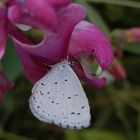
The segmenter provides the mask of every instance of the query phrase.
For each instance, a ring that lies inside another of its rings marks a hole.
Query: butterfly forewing
[[[30,105],[30,108],[35,117],[36,117],[40,120],[49,123],[53,123],[57,125],[65,128],[80,129],[84,127],[88,127],[90,123],[90,111],[88,101],[85,93],[78,78],[68,63],[69,62],[62,62],[55,65],[50,72],[35,84],[32,91],[32,94],[29,101]]]

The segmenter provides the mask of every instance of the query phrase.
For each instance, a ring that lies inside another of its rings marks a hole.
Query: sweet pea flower
[[[119,60],[118,61],[117,57],[115,57],[112,62],[112,63],[108,68],[107,70],[103,71],[100,72],[100,75],[98,75],[100,78],[105,77],[106,79],[106,85],[111,84],[116,80],[121,80],[125,79],[127,75],[126,76],[126,72],[123,66]]]
[[[63,7],[67,5],[72,1],[70,0],[37,0],[16,0],[16,2],[8,8],[8,18],[14,23],[20,23],[28,25],[34,27],[46,28],[52,28],[56,23],[57,25],[57,11]]]
[[[132,27],[134,28],[126,29],[122,31],[123,33],[126,37],[126,43],[131,44],[129,43],[133,43],[140,42],[140,28],[138,27]]]
[[[86,21],[81,21],[80,23],[76,25],[73,31],[70,42],[68,54],[69,54],[76,57],[77,56],[79,56],[83,54],[87,54],[94,59],[96,59],[103,70],[107,68],[112,61],[113,56],[110,43],[109,42],[106,36],[101,32],[99,28],[98,28],[94,25]],[[85,59],[84,57],[84,62],[82,65],[77,66],[77,70],[75,70],[79,76],[80,77],[86,81],[88,83],[93,86],[98,87],[103,87],[105,84],[106,80],[104,77],[99,79],[97,76],[93,75],[89,68],[90,63],[89,65],[86,61],[85,63]],[[82,62],[83,60],[81,60]]]
[[[84,80],[91,85],[97,87],[103,87],[105,84],[105,78],[98,79],[89,69],[85,59],[81,56],[84,54],[91,56],[98,61],[102,69],[106,69],[112,61],[113,56],[110,43],[106,37],[96,26],[91,24],[86,21],[81,21],[85,16],[85,12],[82,6],[75,4],[71,4],[64,9],[60,14],[58,24],[55,29],[55,32],[49,31],[46,32],[44,38],[41,43],[36,45],[32,44],[28,39],[24,37],[19,37],[24,35],[22,34],[17,36],[13,35],[14,43],[20,58],[24,66],[25,72],[28,78],[34,85],[37,81],[45,75],[50,68],[49,66],[61,61],[68,56],[70,60],[75,62],[73,67],[75,71],[80,78]]]
[[[50,28],[56,24],[57,22],[57,17],[58,19],[57,12],[58,10],[67,5],[72,1],[70,0],[60,0],[59,2],[56,0],[47,0],[49,1],[43,0],[36,1],[34,0],[1,0],[0,3],[0,32],[1,30],[0,39],[0,59],[1,59],[4,53],[5,47],[6,39],[8,35],[8,26],[10,26],[10,28],[12,28],[11,24],[21,23],[19,24],[24,24],[28,25],[32,27],[43,28]],[[13,29],[9,29],[11,30]]]
[[[105,84],[105,78],[100,79],[91,72],[85,56],[89,56],[97,60],[102,69],[107,69],[113,58],[113,54],[111,49],[111,45],[106,37],[96,26],[89,23],[83,20],[86,14],[84,9],[81,5],[77,4],[72,4],[66,5],[71,1],[67,0],[62,0],[58,2],[55,0],[49,0],[46,2],[45,0],[41,0],[41,2],[31,0],[30,2],[28,0],[18,1],[14,1],[10,3],[11,5],[8,10],[8,29],[6,28],[7,32],[11,35],[13,42],[22,64],[23,64],[25,73],[28,79],[34,84],[44,76],[51,69],[51,65],[53,65],[69,57],[69,61],[74,61],[74,68],[73,68],[79,77],[84,80],[91,85],[97,87],[103,87]],[[16,23],[25,24],[30,26],[33,28],[39,28],[43,30],[44,36],[43,40],[39,43],[35,44],[29,39],[27,37],[22,30],[21,30],[14,25]],[[48,9],[43,5],[45,4],[47,5]],[[36,8],[32,5],[35,4]],[[37,10],[35,9],[40,9],[41,11]]]
[[[121,80],[126,78],[126,72],[123,66],[117,58],[114,58],[112,64],[108,67],[108,71],[111,75],[115,77],[115,79]]]
[[[59,2],[56,0],[47,0],[49,1],[43,0],[38,1],[18,0],[1,0],[0,3],[0,32],[1,30],[0,37],[0,60],[1,60],[5,52],[5,48],[6,42],[8,35],[9,34],[16,28],[15,25],[15,24],[20,23],[20,24],[25,23],[30,26],[33,27],[39,27],[52,29],[51,27],[57,23],[57,12],[67,5],[70,4],[71,0],[60,0]],[[13,87],[13,85],[8,79],[4,73],[0,70],[0,99],[2,98],[2,94],[7,90],[8,90]],[[39,12],[34,10],[37,9],[41,12],[39,13],[37,13]],[[31,9],[31,4],[32,6],[35,9]],[[49,8],[45,11],[42,11],[46,9],[47,8],[45,7]],[[45,12],[45,14],[42,14],[42,12]]]
[[[140,27],[131,27],[133,28],[123,29],[118,29],[114,30],[111,34],[112,39],[120,43],[121,44],[130,44],[140,42]]]

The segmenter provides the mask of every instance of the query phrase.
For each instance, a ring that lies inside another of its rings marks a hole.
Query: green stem
[[[132,129],[126,116],[124,112],[124,107],[122,103],[118,101],[114,103],[116,104],[115,105],[117,113],[118,118],[119,118],[123,125],[125,129],[128,136],[128,139],[130,140],[134,140],[134,136],[135,136],[133,133]]]
[[[95,128],[98,129],[96,128],[100,128],[104,127],[105,123],[107,122],[111,115],[113,110],[112,111],[112,107],[110,107],[108,108],[103,110],[99,116],[98,119],[94,125]]]

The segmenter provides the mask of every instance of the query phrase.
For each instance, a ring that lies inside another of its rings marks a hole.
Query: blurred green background
[[[13,89],[6,93],[2,105],[0,105],[0,140],[140,140],[140,73],[140,43],[133,44],[120,46],[118,45],[115,47],[120,47],[124,53],[124,58],[119,58],[123,65],[127,73],[127,79],[123,80],[117,80],[113,83],[102,89],[95,89],[84,84],[84,88],[87,94],[90,103],[92,118],[91,126],[89,128],[81,130],[70,130],[61,128],[43,123],[34,118],[29,110],[28,103],[28,99],[31,93],[32,86],[27,80],[23,74],[22,67],[15,52],[12,42],[8,39],[6,54],[2,62],[4,70],[10,79],[15,82],[15,86]],[[87,20],[99,26],[109,37],[113,30],[120,29],[125,29],[133,27],[140,27],[140,0],[74,0],[74,2],[80,3],[84,5],[87,11]],[[114,46],[116,44],[111,44]],[[110,41],[114,42],[113,40]]]

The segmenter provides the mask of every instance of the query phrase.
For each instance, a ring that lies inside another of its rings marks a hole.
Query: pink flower
[[[49,66],[50,64],[54,64],[60,61],[61,61],[68,56],[70,56],[70,60],[74,61],[75,62],[74,69],[78,76],[84,80],[91,85],[97,87],[103,87],[105,84],[105,78],[98,79],[97,77],[92,74],[85,63],[80,63],[77,58],[80,57],[81,61],[83,59],[82,55],[85,54],[91,56],[97,60],[102,68],[102,69],[106,69],[108,66],[112,61],[113,56],[110,43],[109,42],[105,35],[95,26],[87,22],[82,20],[85,16],[85,12],[83,8],[79,5],[75,4],[71,4],[65,8],[61,12],[59,16],[58,24],[55,29],[55,32],[49,31],[46,33],[44,38],[41,43],[36,45],[32,45],[27,38],[24,37],[24,41],[20,36],[24,36],[22,34],[17,36],[13,34],[13,39],[17,50],[20,55],[19,57],[20,57],[24,66],[26,74],[29,80],[33,83],[37,82],[40,78],[44,76],[50,68]],[[29,62],[30,60],[30,63],[26,63]]]
[[[34,27],[41,28],[45,28],[51,29],[51,27],[55,25],[57,23],[59,10],[61,12],[62,9],[61,8],[67,5],[72,1],[70,0],[60,0],[59,2],[56,0],[47,0],[49,1],[43,0],[36,1],[34,0],[11,0],[2,0],[0,3],[0,32],[1,30],[0,39],[0,59],[1,59],[4,53],[6,40],[8,33],[8,26],[10,26],[10,30],[12,30],[11,25],[16,23],[25,24]]]
[[[51,28],[56,24],[57,24],[57,20],[58,16],[57,15],[57,11],[62,7],[67,5],[72,1],[70,0],[35,0],[15,0],[18,2],[13,2],[14,4],[9,7],[8,10],[8,18],[14,23],[20,23],[32,26],[33,27],[38,27],[47,29],[46,28],[46,27]]]
[[[90,84],[96,87],[101,87],[105,85],[105,78],[100,79],[92,74],[92,72],[88,69],[89,65],[85,57],[86,56],[92,57],[92,59],[97,59],[98,62],[102,69],[106,69],[112,61],[113,55],[111,50],[111,46],[108,40],[104,34],[95,26],[85,21],[81,21],[85,18],[85,10],[81,5],[77,4],[69,4],[71,0],[60,0],[59,2],[56,0],[43,0],[37,1],[29,0],[31,1],[25,0],[21,1],[17,0],[9,1],[9,5],[0,12],[0,16],[1,20],[0,29],[2,32],[2,39],[0,42],[1,53],[1,57],[3,56],[7,34],[9,33],[11,36],[18,54],[24,67],[24,70],[27,77],[33,84],[43,77],[50,70],[50,66],[63,60],[69,56],[69,60],[75,62],[74,69],[78,76]],[[33,44],[33,42],[27,38],[23,31],[22,31],[13,24],[20,23],[28,25],[32,27],[32,28],[36,27],[42,29],[45,34],[43,40],[38,44]]]
[[[140,42],[140,28],[136,27],[134,28],[127,29],[122,31],[123,33],[126,37],[126,43],[133,43]]]
[[[126,78],[126,72],[123,66],[119,61],[117,58],[114,58],[112,63],[109,67],[108,69],[109,73],[115,77],[115,79],[121,80]]]
[[[95,58],[96,59],[103,70],[107,68],[112,61],[113,56],[110,43],[109,42],[105,35],[94,25],[91,24],[86,21],[81,21],[80,23],[76,25],[73,31],[70,42],[68,54],[72,55],[73,56],[79,56],[85,54],[87,54],[93,58]],[[79,66],[77,73],[78,75],[88,83],[91,85],[98,87],[102,87],[105,85],[106,79],[104,78],[99,79],[94,75],[92,73],[89,69],[88,66],[88,64],[83,63],[83,65]],[[82,72],[79,72],[80,71]]]
[[[124,43],[127,44],[140,42],[140,28],[138,27],[132,27],[134,28],[124,29],[118,29],[113,31],[111,35],[113,41],[114,41],[120,44]]]
[[[15,28],[16,28],[14,24],[17,23],[27,23],[27,25],[34,26],[39,28],[39,27],[51,29],[51,27],[57,23],[58,14],[57,13],[61,12],[63,10],[62,8],[67,5],[72,1],[70,0],[60,0],[59,2],[56,0],[51,0],[46,2],[46,0],[34,1],[29,0],[31,1],[26,0],[22,1],[18,0],[1,0],[0,3],[0,32],[1,30],[0,37],[0,61],[3,56],[5,51],[5,47],[8,34],[14,32]],[[13,84],[10,83],[7,78],[3,72],[0,72],[0,97],[2,97],[2,93],[6,91],[6,89],[8,90],[13,87]],[[36,12],[38,11],[34,9],[38,9],[41,13],[44,10],[45,13],[44,14]],[[13,33],[16,34],[18,36],[17,32]],[[41,5],[43,6],[45,7],[41,7]],[[47,10],[44,9],[48,8]],[[23,37],[21,36],[20,36],[21,38]],[[24,36],[23,39],[24,41]],[[32,8],[33,6],[33,10]]]

